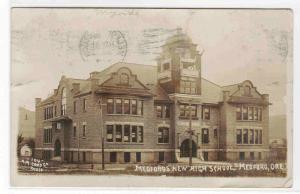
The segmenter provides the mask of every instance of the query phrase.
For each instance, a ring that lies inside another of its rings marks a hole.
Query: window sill
[[[179,119],[184,120],[189,120],[189,117],[187,117],[179,116]],[[195,120],[199,120],[199,118],[197,117],[193,117],[190,119]]]
[[[236,122],[257,122],[261,123],[263,121],[261,120],[236,120]]]
[[[156,143],[159,145],[170,145],[170,143]]]
[[[45,145],[52,145],[52,143],[42,143]]]
[[[262,144],[235,144],[238,146],[260,146],[264,144]]]
[[[143,115],[127,114],[105,114],[108,116],[126,116],[139,117],[143,117]]]
[[[144,143],[132,142],[106,142],[108,141],[104,142],[110,144],[125,145],[144,145]]]

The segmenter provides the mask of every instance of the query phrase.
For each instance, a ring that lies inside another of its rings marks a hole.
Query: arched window
[[[129,83],[129,77],[126,73],[122,73],[120,76],[120,84],[124,85],[128,85]]]
[[[251,90],[250,86],[244,86],[244,95],[250,95],[251,94]]]
[[[61,94],[61,115],[65,115],[66,113],[66,105],[67,99],[66,94],[66,90],[67,89],[63,88]]]

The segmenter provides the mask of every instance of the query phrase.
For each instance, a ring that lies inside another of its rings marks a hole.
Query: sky
[[[292,14],[289,10],[243,9],[185,9],[90,9],[36,8],[13,8],[12,13],[11,38],[11,94],[13,107],[23,106],[34,111],[34,99],[38,97],[45,98],[50,95],[57,86],[62,75],[74,78],[88,78],[91,71],[99,71],[119,61],[150,65],[156,65],[155,59],[161,51],[161,47],[166,39],[175,33],[177,28],[181,28],[192,40],[196,44],[199,51],[204,51],[202,58],[202,77],[222,86],[239,83],[245,80],[251,80],[260,93],[266,93],[270,95],[270,115],[276,115],[285,114],[288,100],[287,96],[287,87],[292,86],[292,78],[291,74],[293,49],[292,40]]]

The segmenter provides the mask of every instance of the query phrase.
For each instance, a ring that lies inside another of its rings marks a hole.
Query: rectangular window
[[[242,144],[242,129],[237,129],[236,132],[236,143],[238,144]]]
[[[242,110],[241,106],[237,106],[236,109],[236,120],[242,120]]]
[[[164,107],[165,107],[164,112],[165,116],[164,114],[165,118],[170,118],[170,105],[165,105]]]
[[[109,142],[113,142],[113,130],[114,126],[112,125],[107,125],[106,128],[106,141]]]
[[[77,109],[76,105],[77,107],[77,102],[75,100],[73,103],[73,110],[74,114],[78,111],[75,109]]]
[[[136,144],[137,140],[137,126],[132,126],[131,140],[131,142],[135,142]]]
[[[107,114],[113,114],[114,112],[114,99],[107,99]]]
[[[83,131],[82,133],[83,137],[86,137],[86,131],[87,133],[86,124],[83,124],[83,129],[82,127]]]
[[[86,111],[87,109],[87,100],[85,99],[83,99],[83,111]]]
[[[249,131],[249,137],[250,135],[249,140],[250,138],[249,142],[250,144],[254,144],[254,131],[255,130],[251,129]]]
[[[249,120],[253,120],[253,107],[249,107],[248,114],[248,118]]]
[[[243,120],[248,120],[248,107],[243,106],[242,110],[243,108]]]
[[[54,115],[56,118],[57,114],[57,106],[54,106]]]
[[[250,152],[250,160],[254,160],[255,158],[254,152]]]
[[[248,129],[243,129],[243,144],[248,144]]]
[[[111,163],[115,163],[117,159],[117,153],[115,152],[110,152],[110,161]]]
[[[52,143],[52,128],[45,128],[44,131],[44,143]]]
[[[122,142],[122,125],[116,125],[116,135],[115,136],[116,142]]]
[[[141,162],[141,152],[136,152],[136,162]]]
[[[261,121],[262,121],[262,108],[258,108],[258,120]]]
[[[143,143],[143,126],[138,126],[138,141],[139,143]]]
[[[254,120],[258,120],[258,108],[256,107],[254,107]]]
[[[239,152],[239,159],[241,160],[245,160],[245,152]]]
[[[202,108],[202,119],[206,120],[210,120],[210,107],[204,106]]]
[[[137,114],[139,115],[143,115],[143,101],[139,100],[138,103],[138,109]]]
[[[169,128],[165,127],[159,127],[158,130],[158,143],[169,143]]]
[[[202,131],[202,143],[205,144],[209,143],[209,130],[207,128],[203,128]]]
[[[259,130],[259,142],[257,143],[262,144],[262,130]]]
[[[125,163],[129,163],[130,161],[130,152],[124,152],[124,161]]]
[[[158,118],[162,118],[162,106],[160,105],[156,105],[156,117]]]
[[[130,125],[124,125],[124,142],[130,142]]]
[[[120,99],[115,99],[116,109],[116,114],[122,114],[122,100]]]
[[[132,114],[135,115],[137,114],[137,100],[131,100],[131,106]]]
[[[196,116],[197,118],[197,105],[192,105],[190,106],[186,104],[183,104],[179,106],[180,110],[180,116],[182,117],[189,118],[190,113],[191,111],[191,117],[195,118]]]
[[[255,130],[255,144],[258,144],[258,130]]]
[[[165,161],[164,152],[159,152],[159,162],[161,162]]]
[[[196,94],[197,89],[196,86],[196,82],[192,81],[185,81],[181,80],[180,83],[180,89],[181,93],[192,94]]]
[[[128,99],[124,99],[124,105],[123,103],[124,109],[124,114],[130,114],[130,100]]]
[[[86,161],[86,152],[82,152],[82,160],[84,164]]]
[[[73,126],[73,137],[74,137],[78,136],[75,134],[77,134],[77,130],[76,126]]]
[[[62,104],[61,107],[61,115],[65,115],[66,113],[66,104]]]

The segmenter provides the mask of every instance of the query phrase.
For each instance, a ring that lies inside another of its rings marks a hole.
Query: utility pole
[[[190,99],[189,106],[189,166],[192,166],[192,116],[191,114],[192,110],[191,101]]]
[[[104,149],[105,151],[104,145],[105,147],[104,140],[104,126],[103,111],[103,106],[107,105],[106,104],[102,104],[101,100],[99,101],[100,111],[101,127],[101,145],[102,161],[102,170],[105,170],[105,158],[104,155],[105,157]]]

